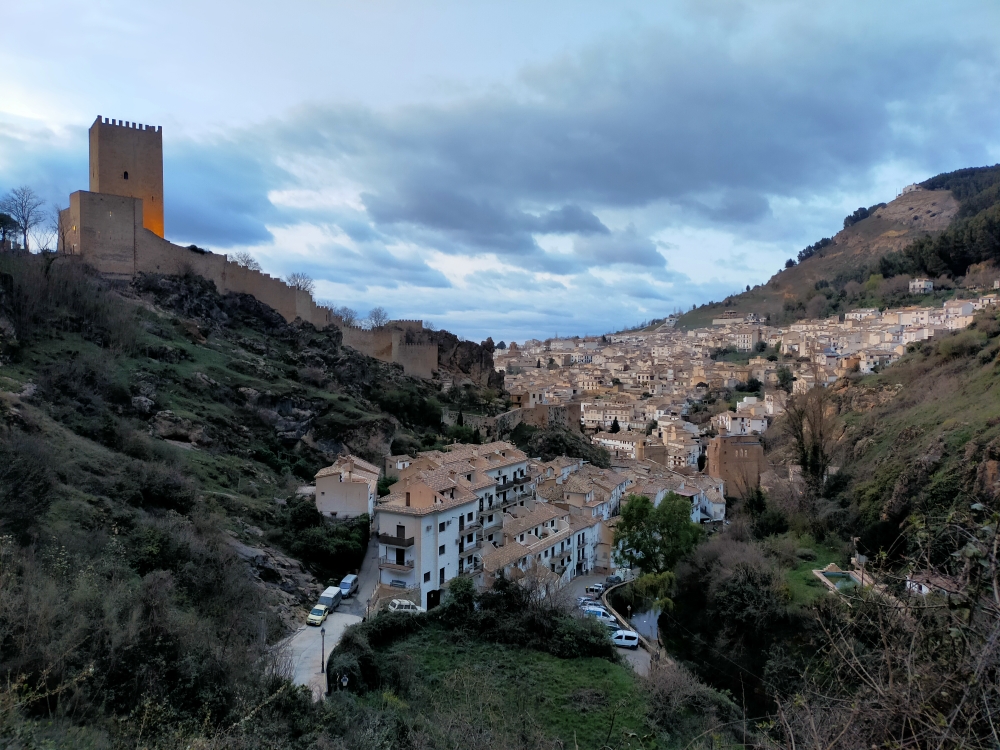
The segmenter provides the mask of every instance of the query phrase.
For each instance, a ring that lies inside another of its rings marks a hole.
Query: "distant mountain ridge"
[[[800,255],[801,261],[776,273],[768,282],[723,300],[703,305],[679,317],[678,326],[684,329],[706,326],[728,310],[743,316],[753,312],[766,318],[773,324],[785,324],[800,319],[826,316],[862,305],[906,301],[903,281],[890,282],[891,277],[920,274],[953,278],[965,273],[969,265],[1000,258],[1000,165],[989,167],[972,168],[936,175],[888,203],[859,210],[845,219],[845,229],[806,248]]]

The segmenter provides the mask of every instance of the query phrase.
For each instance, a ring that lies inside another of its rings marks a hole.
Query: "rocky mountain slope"
[[[919,190],[902,195],[876,210],[869,216],[836,233],[830,238],[832,242],[792,267],[781,270],[764,284],[710,305],[704,305],[682,316],[678,325],[685,329],[711,325],[711,318],[720,317],[725,310],[734,310],[742,316],[751,313],[769,316],[772,321],[792,320],[809,316],[808,302],[817,295],[817,284],[841,289],[849,281],[864,281],[868,275],[864,272],[890,253],[899,251],[922,237],[938,235],[947,228],[959,212],[959,202],[949,190]]]

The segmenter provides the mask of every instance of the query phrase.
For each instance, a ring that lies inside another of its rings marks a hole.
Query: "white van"
[[[332,586],[325,589],[319,598],[318,603],[324,605],[331,611],[337,608],[342,598],[341,589],[337,586]]]
[[[635,631],[627,630],[617,630],[612,635],[612,640],[615,645],[624,648],[637,649],[639,646],[639,636]]]
[[[615,624],[617,621],[612,615],[603,609],[593,608],[588,608],[583,610],[584,616],[591,617],[605,624]]]

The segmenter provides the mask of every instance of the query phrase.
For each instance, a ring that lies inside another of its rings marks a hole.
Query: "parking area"
[[[651,663],[651,654],[644,649],[640,648],[634,651],[625,649],[620,650],[624,658],[638,675],[645,676],[649,674]],[[597,583],[604,584],[606,576],[600,575],[579,576],[571,581],[564,589],[574,605],[576,598],[585,595],[587,587]]]
[[[323,626],[325,637],[320,627],[304,625],[283,644],[285,655],[289,660],[294,684],[307,686],[311,689],[314,700],[321,700],[326,693],[326,674],[320,669],[325,669],[325,661],[331,651],[337,644],[348,626],[361,621],[360,616],[337,610],[329,615]]]

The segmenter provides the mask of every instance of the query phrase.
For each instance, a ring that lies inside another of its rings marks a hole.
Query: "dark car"
[[[605,585],[610,586],[622,583],[623,581],[622,577],[618,575],[611,575],[606,578]]]

